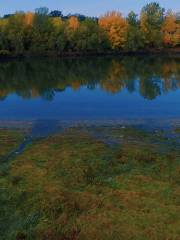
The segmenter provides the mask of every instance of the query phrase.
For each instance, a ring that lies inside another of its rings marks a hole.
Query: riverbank
[[[92,57],[101,56],[138,56],[157,55],[166,55],[173,56],[180,55],[180,48],[167,48],[163,49],[149,49],[145,50],[129,51],[111,51],[95,52],[91,51],[83,52],[70,52],[72,51],[60,53],[54,52],[49,52],[29,53],[25,53],[19,54],[17,55],[7,51],[4,51],[4,53],[0,53],[0,58],[1,62],[3,60],[23,58],[42,57],[64,58],[83,57],[87,57],[94,56]]]

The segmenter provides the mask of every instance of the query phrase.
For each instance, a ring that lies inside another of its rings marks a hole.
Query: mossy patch
[[[101,129],[102,134],[108,133],[109,137],[115,136],[118,140],[120,134],[124,134],[124,139],[112,145],[92,134],[92,129],[76,127],[68,129],[62,133],[35,142],[12,162],[7,175],[0,178],[1,184],[1,206],[2,204],[0,231],[2,239],[46,239],[50,240],[69,239],[89,240],[94,239],[100,240],[125,239],[177,239],[180,233],[179,224],[180,207],[179,203],[180,195],[179,181],[180,167],[180,148],[169,148],[164,151],[159,150],[166,147],[166,138],[160,136],[162,142],[148,132],[141,130],[134,133],[132,129],[125,129],[120,127]],[[153,143],[152,139],[156,139]]]

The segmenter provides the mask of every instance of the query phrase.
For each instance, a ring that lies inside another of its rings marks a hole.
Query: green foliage
[[[128,25],[127,36],[127,40],[125,46],[126,49],[128,50],[135,51],[139,49],[143,49],[144,45],[144,43],[141,30],[140,28],[140,24],[136,14],[134,12],[130,12],[127,18]]]
[[[161,47],[162,45],[162,36],[161,29],[164,18],[164,8],[161,8],[159,4],[155,2],[153,2],[148,4],[142,9],[140,19],[142,32],[144,36],[144,39],[146,46],[153,47]]]
[[[49,17],[45,14],[36,13],[34,16],[33,23],[33,32],[31,50],[33,51],[42,53],[52,49],[52,45],[51,38],[52,40],[53,27],[52,22],[51,22]]]
[[[79,51],[98,51],[107,49],[110,46],[109,43],[107,36],[103,30],[97,25],[97,22],[91,19],[86,19],[77,30],[75,42],[75,49]]]

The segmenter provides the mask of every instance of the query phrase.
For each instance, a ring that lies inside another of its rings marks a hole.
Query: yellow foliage
[[[7,25],[8,21],[7,19],[0,19],[0,27],[3,27]]]
[[[142,32],[147,33],[148,33],[149,29],[148,31],[147,20],[147,15],[143,14],[141,14],[140,20],[140,24]]]
[[[107,31],[108,35],[109,35],[109,39],[112,45],[113,49],[121,48],[123,47],[126,40],[127,27],[128,27],[127,21],[122,17],[121,13],[114,11],[107,13],[99,19],[99,26]]]
[[[52,19],[52,23],[55,28],[58,28],[62,26],[63,22],[61,18],[57,17],[53,17]]]
[[[124,81],[126,78],[126,71],[124,67],[121,63],[114,61],[113,61],[106,78],[105,78],[101,84],[101,87],[105,90],[112,93],[117,93],[125,87],[125,81]]]

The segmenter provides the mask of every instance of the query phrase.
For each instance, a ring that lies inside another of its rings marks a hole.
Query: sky
[[[36,8],[45,6],[52,10],[61,10],[65,16],[67,13],[79,13],[84,14],[88,16],[99,16],[103,14],[109,10],[117,10],[121,12],[125,15],[132,10],[139,14],[140,10],[145,4],[154,1],[142,0],[0,0],[0,16],[3,16],[4,14],[11,13],[22,10],[23,11],[32,11]],[[171,9],[175,11],[180,11],[180,0],[161,0],[157,1],[166,9]]]

